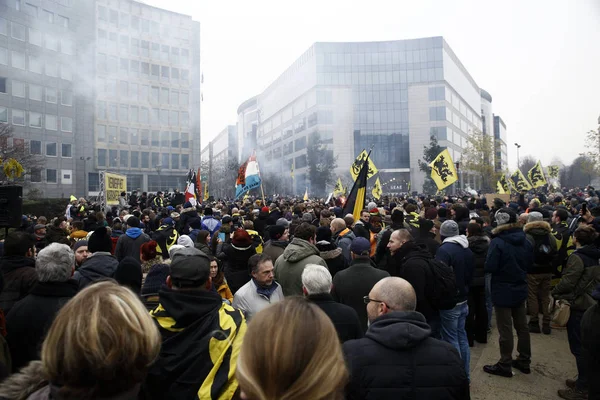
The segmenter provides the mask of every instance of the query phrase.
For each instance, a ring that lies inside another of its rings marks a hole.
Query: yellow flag
[[[382,194],[382,189],[379,177],[378,177],[372,190],[372,194],[374,198],[379,200]]]
[[[524,190],[527,191],[532,189],[532,188],[531,184],[527,181],[525,177],[520,170],[517,169],[511,176],[511,180],[515,189],[520,192]]]
[[[77,201],[77,198],[73,195],[71,195],[70,198],[70,202]]]
[[[505,192],[500,181],[497,181],[497,193],[501,194],[505,194]]]
[[[345,191],[344,189],[340,178],[338,178],[338,179],[335,186],[333,193],[335,196],[339,196],[345,193]]]
[[[547,168],[548,176],[551,178],[555,179],[559,177],[559,166],[548,166]]]
[[[306,187],[305,193],[303,199],[304,201],[308,201],[309,199],[308,194],[308,190]]]
[[[350,168],[350,172],[353,180],[356,181],[361,169],[363,162],[367,159],[368,153],[364,149],[355,160]],[[375,175],[378,171],[371,158],[371,157],[368,157],[368,170],[367,179],[371,178],[374,174]]]
[[[548,183],[544,175],[543,169],[540,160],[528,172],[528,177],[531,184],[534,188],[542,187]]]
[[[503,194],[509,193],[510,195],[510,187],[509,185],[505,174],[502,174],[497,184],[498,188],[498,193]],[[502,191],[499,190],[501,189]]]
[[[209,197],[208,184],[208,182],[204,184],[204,192],[203,201],[208,201]]]
[[[448,149],[444,149],[430,164],[431,169],[431,177],[436,184],[439,190],[441,190],[457,181],[458,179],[456,170]]]

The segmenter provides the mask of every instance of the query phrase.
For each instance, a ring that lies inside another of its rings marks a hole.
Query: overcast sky
[[[386,1],[306,0],[300,3],[276,0],[233,1],[146,0],[146,3],[190,15],[201,23],[201,67],[204,74],[202,113],[202,143],[203,147],[229,124],[235,125],[237,108],[245,100],[261,92],[313,43],[320,41],[372,41],[395,40],[442,35],[480,87],[486,89],[493,97],[493,112],[502,117],[507,126],[509,149],[509,167],[514,170],[516,163],[515,141],[522,145],[520,156],[532,155],[546,165],[556,157],[568,164],[583,151],[585,132],[598,127],[597,121],[600,114],[600,0],[506,0],[500,1],[454,0]]]

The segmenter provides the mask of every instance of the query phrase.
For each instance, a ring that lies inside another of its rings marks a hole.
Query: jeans
[[[470,361],[470,350],[465,327],[467,317],[469,311],[467,301],[465,301],[458,304],[451,310],[440,310],[441,326],[441,333],[442,339],[455,347],[464,363],[466,375],[470,379],[469,369]]]
[[[549,309],[550,299],[550,288],[552,277],[552,273],[547,274],[527,274],[528,292],[528,302],[527,300],[528,315],[530,315],[530,323],[535,324],[539,324],[539,313],[542,312],[543,316],[543,324],[549,324],[551,320],[551,317]],[[539,309],[541,305],[541,310]]]
[[[578,376],[576,384],[577,388],[581,390],[588,390],[588,361],[586,352],[582,351],[581,332],[581,323],[584,311],[571,309],[570,317],[567,323],[567,328],[568,340],[571,352],[575,356],[578,373]]]
[[[492,322],[493,306],[491,296],[491,282],[492,274],[490,273],[486,273],[485,276],[485,299],[488,316],[488,326],[487,324],[488,329],[491,329]]]
[[[497,327],[499,332],[499,344],[501,356],[499,363],[502,368],[508,370],[512,370],[512,355],[514,348],[513,323],[516,331],[518,340],[517,347],[518,355],[517,360],[520,364],[529,366],[531,361],[531,348],[529,328],[528,328],[525,302],[519,306],[511,308],[499,307],[495,307]]]

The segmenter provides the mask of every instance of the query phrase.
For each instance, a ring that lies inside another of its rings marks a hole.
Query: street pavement
[[[527,375],[513,368],[514,377],[510,378],[495,376],[483,372],[483,365],[496,363],[499,359],[498,333],[494,325],[487,344],[476,343],[471,349],[471,399],[476,400],[490,400],[494,399],[513,400],[546,399],[558,399],[557,390],[566,388],[564,381],[568,378],[574,378],[577,373],[574,356],[570,353],[566,329],[553,329],[551,335],[531,334],[532,355],[531,374]],[[517,355],[516,348],[517,340],[515,331],[515,349],[513,355]]]

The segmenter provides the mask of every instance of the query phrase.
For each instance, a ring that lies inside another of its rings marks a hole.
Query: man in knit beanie
[[[90,254],[84,264],[73,274],[73,279],[77,281],[80,290],[84,288],[92,283],[109,278],[113,278],[118,265],[117,259],[111,254],[112,246],[112,241],[105,227],[100,227],[91,234],[88,243],[88,249]]]

